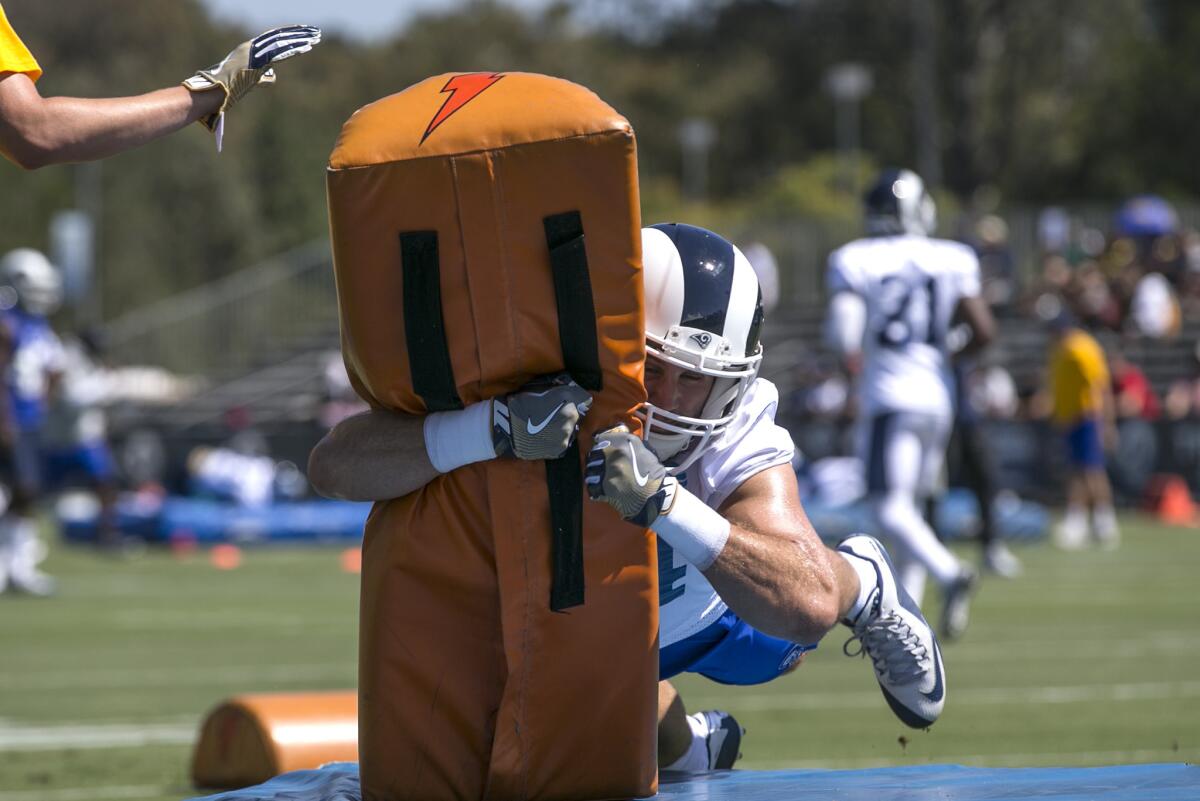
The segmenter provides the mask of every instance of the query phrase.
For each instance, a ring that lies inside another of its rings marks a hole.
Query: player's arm
[[[62,97],[42,98],[33,82],[23,73],[10,73],[0,79],[0,150],[11,161],[26,169],[36,169],[47,165],[95,160],[128,150],[180,129],[220,109],[220,93],[193,93],[181,86],[132,97],[97,99]]]
[[[222,114],[255,86],[275,80],[271,64],[309,50],[320,41],[320,30],[303,25],[270,30],[236,48],[214,67],[199,71],[182,85],[131,97],[92,99],[68,97],[42,97],[33,81],[24,73],[0,73],[0,150],[7,158],[27,170],[54,164],[87,161],[106,157],[137,147],[200,120],[211,130],[216,129]]]
[[[954,318],[955,324],[964,325],[969,331],[969,336],[965,338],[965,343],[956,353],[956,357],[968,357],[981,351],[994,341],[996,334],[996,325],[995,320],[985,300],[981,296],[961,297],[955,311]]]
[[[467,464],[507,456],[529,460],[553,459],[561,455],[574,441],[580,421],[590,408],[592,397],[565,374],[537,380],[513,394],[477,403],[462,410],[434,413],[424,416],[408,415],[376,409],[348,418],[337,425],[315,446],[309,457],[308,478],[315,490],[326,497],[364,501],[387,500],[404,496],[422,487],[440,475]]]
[[[855,373],[860,362],[867,322],[867,310],[858,273],[845,257],[840,248],[830,256],[826,274],[826,284],[829,297],[828,311],[823,330],[823,337],[827,346],[841,357],[851,373]]]
[[[796,642],[815,643],[837,622],[841,603],[830,559],[799,505],[797,487],[789,465],[768,468],[745,481],[716,512],[668,475],[652,452],[623,426],[597,434],[588,458],[586,482],[590,498],[610,504],[626,521],[650,528],[684,559],[701,570],[724,601],[757,630]]]

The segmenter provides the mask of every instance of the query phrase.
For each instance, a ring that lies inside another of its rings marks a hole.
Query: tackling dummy
[[[462,410],[564,371],[595,398],[578,437],[586,443],[598,430],[622,423],[637,428],[632,411],[646,398],[641,383],[644,346],[635,142],[630,124],[588,90],[565,81],[523,73],[474,73],[437,76],[361,109],[346,122],[330,160],[327,183],[344,357],[355,390],[373,406],[413,414]],[[359,741],[362,785],[365,801],[404,799],[584,799],[649,796],[656,791],[657,590],[653,535],[626,524],[607,506],[583,503],[582,455],[576,444],[560,459],[538,462],[499,458],[466,464],[406,498],[377,504],[367,524],[364,541],[360,628]]]

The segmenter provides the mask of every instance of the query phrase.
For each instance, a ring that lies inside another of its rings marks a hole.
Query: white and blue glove
[[[219,151],[222,143],[225,112],[258,85],[274,83],[276,77],[272,64],[309,51],[321,41],[321,30],[313,26],[291,25],[268,30],[254,38],[239,45],[221,61],[208,69],[200,70],[183,82],[183,86],[196,93],[221,88],[226,94],[218,111],[198,121],[215,134]]]

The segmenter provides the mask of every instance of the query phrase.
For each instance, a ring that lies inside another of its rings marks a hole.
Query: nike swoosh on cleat
[[[638,471],[636,454],[632,442],[628,443],[631,458],[633,474],[639,486],[645,486],[649,478],[649,475],[643,475]]]
[[[565,404],[561,402],[548,414],[548,416],[539,423],[535,424],[531,422],[528,425],[528,434],[535,435],[540,433],[551,421],[562,407]]]
[[[934,649],[935,685],[929,693],[922,693],[920,694],[932,703],[938,703],[942,701],[944,694],[944,686],[940,653],[936,638],[934,638]]]

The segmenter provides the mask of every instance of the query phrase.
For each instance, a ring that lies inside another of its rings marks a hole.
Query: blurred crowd
[[[1034,269],[1022,269],[1010,238],[1010,226],[1000,215],[988,214],[970,219],[955,237],[973,246],[980,260],[984,296],[1009,333],[1031,331],[1034,342],[1045,336],[1041,324],[1067,313],[1101,342],[1108,359],[1119,418],[1152,421],[1200,418],[1200,344],[1184,337],[1187,322],[1200,322],[1200,231],[1182,223],[1176,210],[1162,198],[1140,195],[1120,206],[1105,231],[1059,208],[1045,208],[1037,217]],[[1035,348],[1028,354],[1011,338],[970,366],[965,375],[966,398],[977,415],[993,420],[1040,420],[1048,414],[1044,388],[1044,359]],[[784,405],[792,419],[829,421],[854,419],[853,378],[834,357],[810,352],[793,367],[792,384],[797,388]]]

